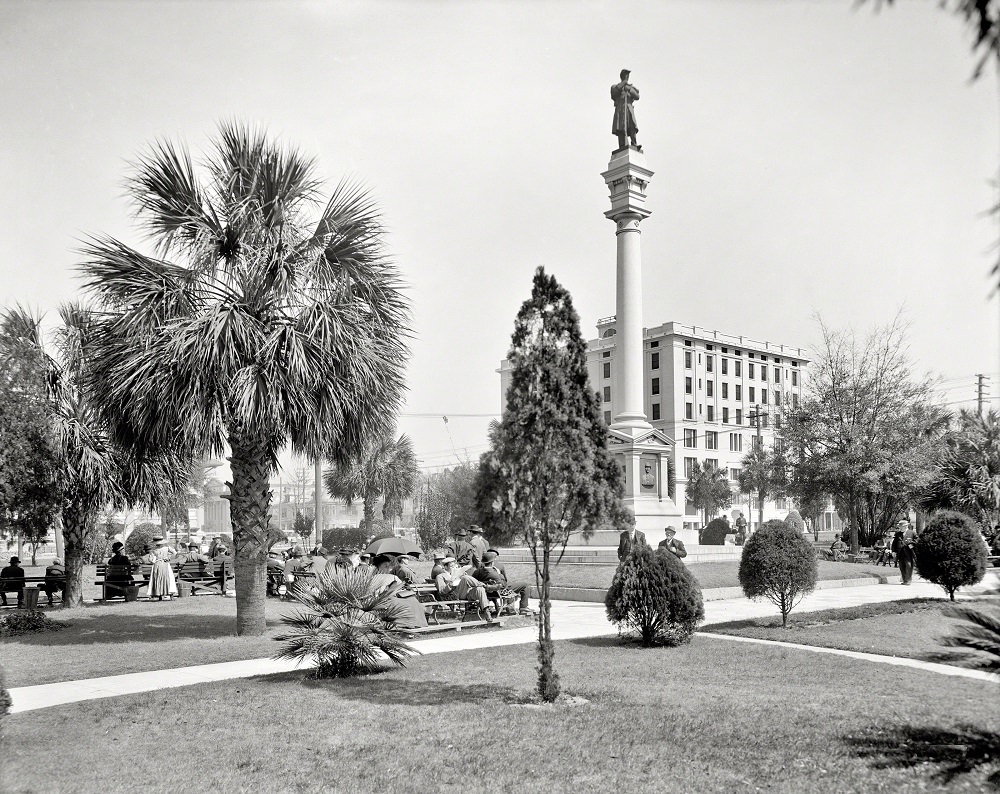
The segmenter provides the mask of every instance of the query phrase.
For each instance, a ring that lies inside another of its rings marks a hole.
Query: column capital
[[[646,197],[645,190],[653,175],[646,163],[644,154],[636,148],[630,146],[613,153],[607,169],[602,175],[609,189],[612,208],[604,213],[606,217],[617,222],[619,218],[631,216],[640,221],[650,215],[651,211],[645,208]]]

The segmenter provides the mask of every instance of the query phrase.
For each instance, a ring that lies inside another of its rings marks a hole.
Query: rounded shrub
[[[749,538],[744,547],[739,569],[739,580],[745,594],[750,599],[766,598],[778,607],[782,616],[782,625],[786,627],[788,614],[801,599],[815,588],[818,574],[816,558],[812,546],[801,533],[780,520],[769,520]]]
[[[919,575],[930,582],[940,585],[948,594],[953,601],[955,592],[960,587],[978,583],[985,576],[987,550],[977,526],[969,516],[953,511],[939,511],[933,515],[917,539],[914,547],[916,568]]]
[[[619,566],[604,601],[609,620],[618,626],[619,634],[638,633],[644,646],[674,646],[687,642],[699,623],[705,619],[701,590],[697,581],[679,558],[664,549],[653,550],[648,547],[637,547]]]
[[[805,523],[798,511],[792,509],[785,518],[784,523],[801,534],[805,533]]]
[[[700,534],[700,545],[724,545],[725,535],[735,533],[735,529],[722,518],[716,518],[709,522],[702,530]]]
[[[6,638],[50,631],[55,631],[65,628],[68,624],[50,619],[42,612],[23,609],[17,609],[0,615],[0,638]]]

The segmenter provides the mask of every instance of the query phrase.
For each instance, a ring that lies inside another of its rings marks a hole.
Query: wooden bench
[[[225,595],[228,579],[232,578],[231,559],[225,558],[206,562],[197,561],[175,562],[170,564],[177,582],[183,582],[191,586],[192,594],[203,591],[219,595]],[[111,590],[111,597],[125,597],[127,587],[148,587],[152,568],[151,564],[146,563],[129,572],[125,571],[125,566],[109,566],[105,564],[97,564],[97,580],[93,583],[102,587],[102,601],[107,601]],[[120,568],[116,575],[112,575],[112,581],[108,582],[108,568]],[[127,573],[131,573],[132,579],[131,584],[121,582]]]
[[[7,607],[16,608],[18,599],[17,595],[19,591],[25,592],[36,589],[39,593],[43,592],[42,587],[47,580],[45,576],[26,576],[22,579],[6,580],[0,580],[0,588],[4,593],[8,600]],[[15,586],[23,582],[25,587],[21,588]],[[34,584],[37,587],[29,587]],[[13,599],[9,597],[14,595]],[[10,603],[11,599],[14,603]],[[21,599],[23,602],[23,595]]]
[[[418,628],[404,629],[399,629],[405,636],[410,637],[447,631],[460,631],[466,628],[481,627],[503,627],[504,622],[496,619],[492,621],[480,620],[464,622],[448,623]]]
[[[1000,555],[988,555],[986,559],[987,563],[987,566],[1000,567]]]

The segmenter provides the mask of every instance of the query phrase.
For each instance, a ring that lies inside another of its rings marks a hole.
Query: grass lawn
[[[793,610],[787,628],[782,628],[779,616],[706,626],[706,631],[856,651],[923,659],[930,653],[944,650],[938,639],[954,632],[958,623],[947,615],[950,602],[945,599],[913,599],[913,600],[868,604],[855,607],[797,614]]]
[[[458,791],[487,784],[490,792],[721,791],[832,792],[984,790],[1000,755],[1000,721],[993,689],[981,682],[766,646],[750,646],[696,636],[688,647],[650,650],[622,646],[613,638],[558,643],[556,665],[565,690],[591,702],[579,706],[525,706],[537,663],[532,645],[418,657],[406,669],[350,680],[316,682],[294,675],[225,682],[65,706],[9,716],[3,719],[4,792],[79,792],[174,791],[181,780],[196,781],[199,790],[337,792]],[[879,680],[865,697],[844,698],[844,683]],[[952,761],[970,770],[953,777],[947,770]]]
[[[558,586],[604,589],[609,587],[617,567],[613,565],[581,565],[563,564],[552,568],[553,583]],[[697,563],[687,566],[703,589],[709,589],[739,586],[737,561]],[[855,563],[818,561],[819,580],[830,580],[856,578],[863,579],[896,574],[896,569]],[[509,579],[523,581],[533,584],[535,580],[534,568],[531,563],[511,563],[505,565]]]

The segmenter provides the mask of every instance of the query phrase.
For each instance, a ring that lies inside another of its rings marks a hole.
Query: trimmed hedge
[[[664,549],[654,551],[647,546],[638,546],[619,565],[605,599],[605,604],[609,620],[618,626],[620,635],[637,631],[644,646],[674,646],[688,642],[697,625],[705,619],[701,590],[697,581],[679,558]]]
[[[942,587],[953,601],[956,590],[961,587],[976,584],[984,578],[986,567],[987,547],[975,522],[964,514],[953,511],[939,511],[932,516],[914,544],[916,570],[921,577]]]
[[[801,516],[797,510],[791,510],[783,521],[789,526],[797,531],[802,535],[805,531],[805,523]]]
[[[788,614],[801,599],[815,588],[818,575],[817,563],[813,547],[801,532],[794,529],[781,520],[769,520],[749,538],[744,547],[739,568],[739,579],[745,595],[751,599],[766,598],[779,607],[782,617],[782,625],[786,627]]]
[[[700,534],[700,545],[724,545],[724,539],[727,534],[735,534],[736,530],[722,518],[716,518],[709,522],[702,530]]]

